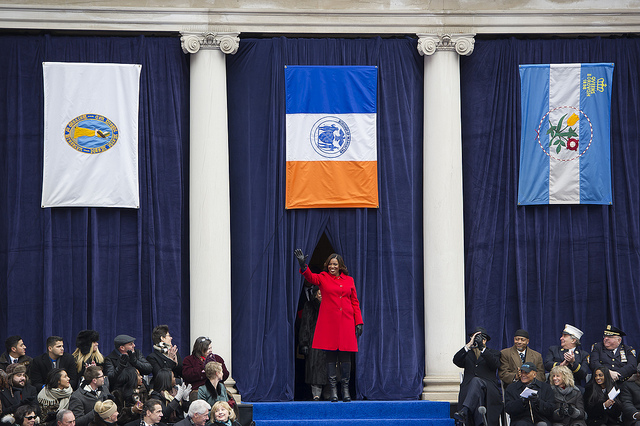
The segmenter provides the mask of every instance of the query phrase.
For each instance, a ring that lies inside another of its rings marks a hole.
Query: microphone
[[[477,410],[481,414],[483,419],[484,425],[488,425],[487,419],[486,416],[486,407],[482,406],[479,406]]]

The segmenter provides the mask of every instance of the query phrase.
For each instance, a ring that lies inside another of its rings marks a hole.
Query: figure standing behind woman
[[[54,368],[48,373],[45,385],[39,393],[37,398],[41,409],[41,417],[44,422],[52,424],[55,423],[57,412],[64,409],[68,409],[70,396],[74,392],[70,384],[70,378],[64,369]]]
[[[115,376],[115,371],[111,363],[105,363],[105,358],[99,350],[99,333],[94,330],[84,330],[79,332],[76,338],[76,349],[72,354],[76,362],[76,366],[78,381],[72,385],[78,388],[83,378],[86,367],[93,365],[101,366],[104,374],[112,382],[106,381],[108,387],[112,389],[114,384],[113,380]]]
[[[312,344],[322,299],[321,292],[317,286],[314,286],[312,290],[313,298],[305,303],[302,314],[299,338],[299,350],[305,357],[305,382],[311,386],[313,401],[319,401],[322,393],[323,385],[327,384],[326,359],[325,351],[312,348]]]
[[[587,426],[616,426],[621,424],[622,407],[619,398],[610,399],[609,394],[615,385],[607,367],[599,366],[593,373],[592,379],[587,383],[584,398],[587,417]]]
[[[553,367],[550,373],[550,379],[555,399],[555,408],[553,414],[553,426],[560,426],[567,425],[574,426],[586,426],[585,419],[585,414],[583,397],[581,391],[575,386],[573,374],[568,367],[558,365]]]
[[[222,365],[223,373],[223,377],[222,381],[224,381],[230,376],[222,358],[218,355],[212,353],[212,341],[207,337],[202,336],[197,338],[194,344],[192,354],[184,358],[183,363],[182,376],[185,383],[192,385],[192,396],[191,400],[197,399],[197,389],[206,382],[207,378],[205,372],[205,361],[209,355],[217,362]]]
[[[337,361],[340,366],[343,402],[351,401],[349,390],[349,384],[351,369],[351,353],[358,351],[357,338],[362,334],[363,322],[360,307],[353,278],[349,276],[347,268],[341,256],[335,253],[331,254],[324,263],[324,271],[319,274],[312,273],[306,264],[306,258],[301,249],[296,249],[294,253],[300,265],[300,271],[307,281],[319,287],[322,293],[323,301],[320,308],[312,345],[316,349],[326,350],[328,382],[330,386],[331,402],[337,402]]]

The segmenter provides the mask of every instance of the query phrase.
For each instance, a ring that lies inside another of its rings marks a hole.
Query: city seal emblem
[[[325,116],[317,121],[312,127],[310,134],[310,142],[314,150],[320,155],[326,158],[337,158],[346,152],[350,145],[351,139],[351,131],[346,123],[338,117],[332,116]]]
[[[106,117],[98,114],[83,114],[70,121],[65,128],[65,140],[72,148],[80,152],[88,154],[96,154],[107,151],[115,145],[118,139],[119,134],[117,126],[110,120]]]

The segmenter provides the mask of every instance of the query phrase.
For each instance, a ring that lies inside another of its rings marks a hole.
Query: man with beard
[[[515,332],[514,339],[514,346],[502,350],[500,356],[500,361],[499,376],[505,387],[509,385],[513,382],[519,380],[520,374],[520,367],[524,362],[533,363],[538,368],[537,379],[543,381],[545,380],[544,368],[541,354],[538,352],[528,347],[529,339],[529,334],[526,330],[520,329]]]
[[[9,364],[6,370],[7,376],[8,388],[4,389],[0,392],[0,401],[3,415],[14,413],[17,408],[23,405],[38,405],[37,398],[37,392],[35,388],[27,382],[26,371],[26,367],[20,363]]]
[[[536,379],[537,368],[534,364],[528,363],[524,363],[520,368],[520,381],[517,381],[508,386],[505,393],[505,409],[511,418],[511,426],[535,425],[538,426],[550,426],[551,422],[549,421],[552,417],[555,406],[554,394],[549,384]]]
[[[105,363],[110,363],[113,367],[114,377],[109,377],[109,386],[113,389],[118,380],[118,378],[125,368],[131,366],[137,369],[142,376],[151,374],[153,370],[151,365],[142,354],[139,349],[135,349],[135,338],[128,335],[118,335],[114,340],[114,345],[115,349],[105,358]]]

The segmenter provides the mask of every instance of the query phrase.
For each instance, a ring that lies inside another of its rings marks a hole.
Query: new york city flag
[[[286,114],[286,208],[378,207],[377,150],[376,142],[377,82],[377,68],[370,66],[287,66],[285,70]]]
[[[520,65],[522,119],[518,201],[519,205],[544,204],[612,204],[610,141],[611,89],[614,64],[607,63]]]

